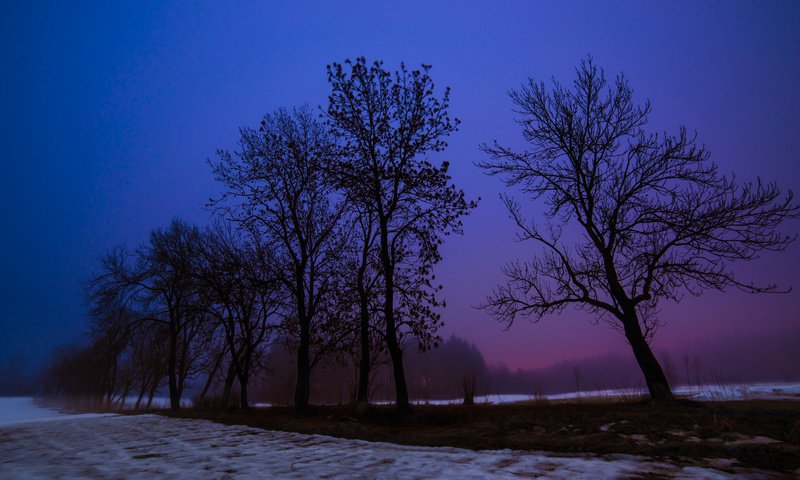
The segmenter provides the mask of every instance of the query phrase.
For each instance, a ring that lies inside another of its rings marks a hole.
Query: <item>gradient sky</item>
[[[483,197],[480,206],[465,222],[465,236],[449,238],[439,270],[447,301],[445,337],[454,333],[476,343],[490,362],[531,368],[570,358],[629,351],[621,335],[572,310],[534,325],[521,321],[508,331],[485,313],[474,309],[501,278],[500,265],[531,253],[531,245],[513,243],[514,231],[497,196],[503,190],[498,180],[484,176],[472,163],[483,158],[477,145],[496,139],[510,145],[523,146],[506,92],[531,77],[571,81],[575,65],[589,53],[611,75],[624,70],[638,98],[653,101],[652,129],[674,131],[680,123],[697,132],[723,170],[745,179],[778,180],[784,188],[800,191],[800,2],[603,2],[598,5],[579,2],[270,2],[182,2],[55,2],[13,1],[0,4],[0,146],[0,361],[16,354],[40,358],[57,344],[79,338],[86,325],[80,285],[98,268],[98,258],[113,245],[140,245],[152,228],[166,225],[175,215],[203,225],[210,218],[203,204],[218,191],[205,161],[219,148],[233,148],[240,126],[255,126],[263,114],[281,106],[322,105],[327,101],[326,63],[360,55],[385,61],[387,66],[433,64],[432,76],[439,86],[452,86],[452,113],[464,122],[443,157],[451,160],[454,180],[472,197]],[[662,309],[667,325],[656,337],[655,348],[668,348],[713,337],[761,332],[800,331],[800,246],[798,242],[785,251],[739,267],[741,275],[796,287],[791,294],[756,296],[713,292]],[[527,212],[536,216],[539,207],[528,204]],[[797,221],[785,229],[798,232]]]

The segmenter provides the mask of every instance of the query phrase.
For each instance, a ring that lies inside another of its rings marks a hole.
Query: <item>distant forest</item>
[[[410,351],[405,358],[410,397],[421,402],[440,399],[462,399],[465,393],[463,381],[475,378],[475,395],[519,394],[539,398],[547,395],[580,391],[607,391],[624,388],[647,393],[641,371],[630,356],[618,354],[562,361],[540,369],[509,368],[502,364],[488,366],[477,346],[453,335],[437,349],[426,352]],[[800,337],[800,331],[769,335],[741,337],[718,342],[706,342],[671,352],[659,352],[658,356],[673,386],[795,381],[800,380],[800,371],[793,365],[800,365],[800,352],[796,347],[796,339]],[[285,350],[270,358],[270,368],[257,378],[253,396],[254,401],[290,406],[294,379],[291,375],[293,356]],[[353,399],[356,378],[351,367],[340,365],[324,367],[315,379],[311,397],[313,403],[328,404],[350,404]],[[372,398],[376,401],[391,401],[394,397],[390,373],[385,366],[376,370]]]
[[[406,358],[410,395],[416,401],[464,398],[463,380],[475,377],[475,395],[516,394],[536,396],[571,392],[623,388],[644,389],[640,370],[630,356],[614,354],[564,361],[539,369],[510,368],[502,364],[488,365],[477,347],[464,339],[452,335],[438,349],[426,352],[411,352]],[[800,365],[800,351],[796,347],[796,339],[800,337],[800,330],[769,335],[740,337],[716,342],[706,342],[673,352],[659,352],[658,356],[668,373],[671,383],[676,386],[701,384],[752,382],[800,381],[800,370],[791,366]],[[293,352],[279,347],[269,358],[268,366],[256,373],[252,395],[253,402],[290,406],[294,387]],[[342,363],[323,368],[312,382],[311,402],[323,404],[346,404],[353,400],[355,381],[352,366]],[[0,395],[27,395],[42,393],[41,379],[30,373],[30,367],[19,357],[0,363]],[[373,401],[390,401],[393,397],[391,374],[383,365],[374,375]],[[211,397],[218,397],[224,388],[219,382],[212,386]],[[576,369],[579,377],[576,385]]]

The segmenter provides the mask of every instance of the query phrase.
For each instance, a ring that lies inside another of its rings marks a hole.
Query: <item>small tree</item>
[[[443,235],[461,232],[461,217],[475,207],[450,181],[447,161],[436,167],[424,157],[427,153],[442,151],[446,146],[445,138],[457,130],[458,121],[448,116],[449,88],[440,99],[434,92],[434,83],[428,73],[430,66],[423,65],[422,69],[410,71],[403,65],[394,74],[384,70],[381,61],[370,65],[362,57],[328,66],[328,80],[331,87],[327,112],[328,125],[342,143],[344,160],[337,167],[339,184],[352,204],[372,213],[377,229],[377,242],[382,276],[385,341],[392,361],[398,411],[404,412],[410,409],[402,359],[402,337],[404,332],[412,332],[424,349],[433,342],[440,320],[433,308],[439,305],[435,295],[438,290],[432,283],[432,266],[441,259],[439,248]]]
[[[519,153],[496,143],[481,148],[492,158],[479,164],[491,175],[499,175],[507,186],[516,186],[533,200],[543,199],[547,208],[542,225],[525,219],[518,203],[508,196],[502,197],[522,240],[533,240],[544,250],[531,261],[510,263],[503,269],[508,281],[496,288],[483,307],[510,324],[518,315],[538,321],[544,315],[560,312],[569,305],[590,311],[624,333],[642,370],[652,399],[672,399],[669,383],[648,343],[660,323],[655,310],[661,300],[679,301],[684,292],[699,296],[704,290],[734,287],[747,292],[777,292],[776,285],[757,285],[738,280],[727,263],[756,258],[763,250],[782,251],[795,237],[775,231],[784,220],[798,217],[798,206],[773,183],[737,183],[733,177],[721,175],[706,149],[681,127],[677,135],[659,135],[644,132],[651,104],[635,105],[627,80],[620,75],[612,85],[607,85],[605,74],[588,59],[577,68],[577,77],[571,90],[556,83],[550,90],[532,79],[520,89],[510,92],[524,137],[532,148]],[[579,238],[561,236],[567,225],[578,228]]]
[[[257,363],[275,330],[277,315],[284,303],[283,291],[273,270],[272,261],[268,252],[258,252],[255,246],[244,241],[240,232],[234,230],[228,222],[218,222],[202,234],[200,253],[204,259],[198,272],[198,284],[210,313],[222,330],[224,343],[229,354],[229,365],[240,383],[240,408],[248,409],[248,385]],[[226,379],[222,406],[228,407],[233,377]],[[212,376],[219,364],[216,359]]]
[[[199,258],[200,230],[176,218],[166,229],[157,229],[152,232],[148,243],[137,250],[132,265],[127,254],[121,249],[113,250],[104,258],[101,273],[92,280],[91,287],[95,295],[114,298],[122,305],[138,313],[133,322],[154,322],[167,330],[167,372],[171,409],[178,410],[186,382],[195,375],[202,352],[198,345],[205,327],[205,309],[200,305],[195,273],[196,267],[195,263]]]

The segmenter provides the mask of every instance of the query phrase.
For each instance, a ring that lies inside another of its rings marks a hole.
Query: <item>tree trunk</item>
[[[398,342],[394,312],[394,270],[389,253],[388,234],[388,226],[381,223],[381,257],[384,274],[385,286],[384,311],[386,326],[386,341],[392,362],[396,393],[396,411],[402,415],[411,411],[405,377],[402,356],[402,350]]]
[[[147,385],[147,376],[145,376],[142,381],[141,387],[140,387],[136,403],[135,404],[134,410],[138,411],[140,409],[142,400],[143,400],[146,391]]]
[[[357,392],[356,403],[360,405],[367,405],[369,398],[370,353],[369,317],[368,303],[368,299],[363,287],[363,274],[359,273],[360,319],[360,351],[359,374]]]
[[[187,329],[189,324],[185,324],[182,328],[182,334],[180,338],[180,357],[177,372],[177,392],[176,394],[179,404],[185,387],[185,382],[189,373],[190,363],[191,362],[188,358],[192,335]]]
[[[120,396],[118,411],[124,411],[127,400],[127,397],[130,392],[132,384],[132,380],[128,380],[123,388],[123,390]]]
[[[197,399],[198,403],[202,403],[206,396],[221,364],[223,357],[224,359],[225,350],[223,349],[217,357],[214,364],[213,368],[209,374],[207,379],[201,392]]]
[[[116,381],[116,377],[118,365],[117,358],[115,357],[112,365],[111,372],[109,376],[107,388],[106,405],[106,409],[112,410],[113,405],[113,395],[115,388]]]
[[[177,339],[178,333],[173,325],[171,325],[170,332],[168,359],[168,376],[169,388],[170,406],[171,410],[180,410],[180,396],[178,390],[176,370],[177,343]]]
[[[657,401],[667,401],[675,399],[672,392],[667,379],[661,367],[642,333],[638,318],[634,315],[627,317],[624,323],[624,329],[626,337],[631,346],[637,362],[645,378],[651,399]]]
[[[302,411],[308,406],[310,393],[310,365],[309,338],[308,332],[309,328],[305,323],[301,327],[301,331],[300,344],[298,349],[297,372],[294,400],[294,405],[295,411]]]
[[[240,408],[244,410],[249,409],[248,396],[247,390],[248,378],[249,374],[246,372],[240,372],[239,376],[240,392]]]
[[[156,391],[160,382],[159,376],[155,376],[152,382],[150,390],[148,394],[148,398],[146,406],[146,410],[150,410],[154,397]]]
[[[309,314],[306,303],[305,290],[305,284],[302,271],[296,273],[295,283],[298,314],[298,319],[300,327],[300,332],[299,345],[297,355],[297,372],[294,399],[294,408],[297,413],[303,410],[308,406],[310,391],[310,321]],[[301,265],[305,265],[304,261]]]
[[[222,404],[221,407],[226,410],[230,405],[230,401],[232,388],[235,375],[235,369],[232,360],[229,364],[227,374],[225,379],[223,391],[221,400]]]
[[[387,345],[392,361],[396,392],[396,408],[398,413],[403,414],[410,412],[410,406],[407,388],[404,372],[403,358],[403,353],[397,341],[394,330],[394,320],[387,319],[387,323],[391,322],[391,328],[387,326]]]

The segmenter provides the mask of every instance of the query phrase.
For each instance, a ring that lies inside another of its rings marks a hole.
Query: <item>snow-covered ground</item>
[[[675,389],[676,395],[683,395],[696,400],[740,400],[759,399],[782,400],[800,400],[800,383],[770,383],[768,384],[738,384],[704,385],[699,387],[693,386],[682,386]]]
[[[92,413],[82,414],[66,414],[54,409],[41,406],[30,397],[0,397],[0,429],[7,426],[23,423],[42,422],[57,419],[84,419],[105,416],[105,414],[96,414]]]
[[[155,415],[118,416],[104,415],[78,419],[74,416],[55,416],[47,421],[20,422],[0,426],[0,478],[18,479],[57,478],[399,478],[407,479],[450,478],[460,479],[536,477],[558,479],[601,478],[630,478],[642,476],[659,476],[663,478],[730,478],[727,474],[712,468],[686,467],[645,458],[624,455],[563,457],[540,452],[502,451],[474,451],[452,448],[427,448],[270,431],[241,426],[227,426],[206,421],[167,418]]]
[[[764,384],[731,384],[688,386],[679,386],[673,389],[674,394],[680,397],[701,401],[729,401],[759,399],[784,400],[800,400],[800,383],[766,383]],[[643,388],[627,388],[625,389],[600,389],[534,396],[525,394],[496,394],[475,396],[475,403],[488,403],[492,404],[522,402],[537,400],[546,400],[551,401],[576,399],[580,398],[605,399],[616,399],[635,398],[645,396],[648,392]],[[464,403],[462,398],[451,399],[417,400],[416,404],[444,405]]]

